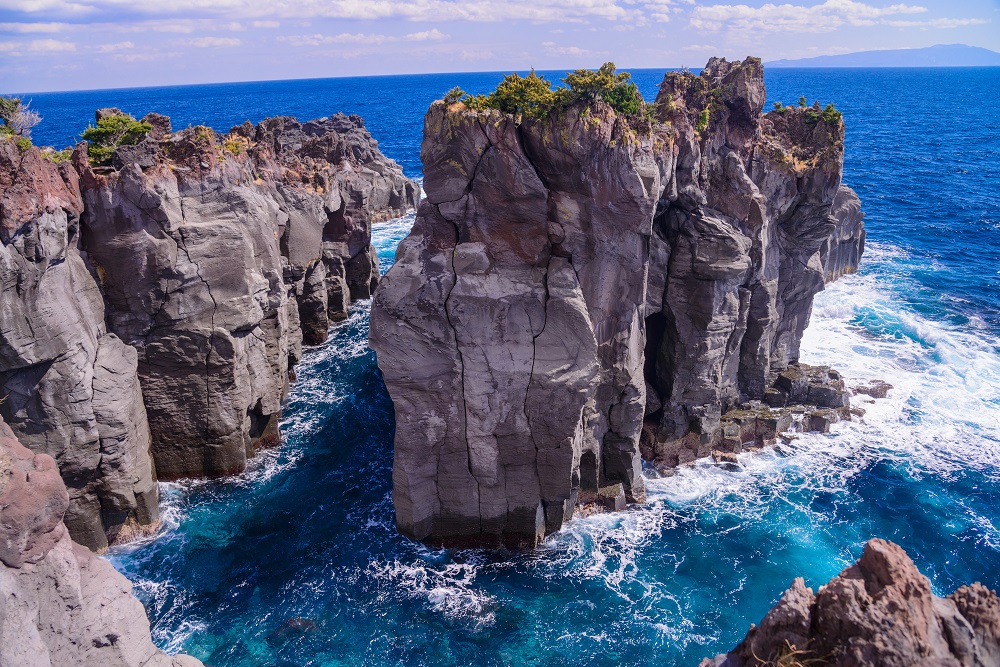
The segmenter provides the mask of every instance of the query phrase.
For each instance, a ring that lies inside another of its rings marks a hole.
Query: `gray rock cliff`
[[[150,455],[150,433],[141,389],[136,379],[137,353],[106,328],[103,297],[80,249],[80,218],[83,208],[77,173],[69,163],[54,164],[34,148],[23,152],[12,141],[0,140],[0,348],[0,416],[12,424],[25,446],[54,457],[69,489],[70,503],[65,521],[75,539],[99,551],[121,535],[155,528],[159,521],[155,470]]]
[[[714,58],[699,76],[671,72],[660,87],[656,123],[619,115],[604,101],[574,104],[542,119],[434,102],[426,116],[422,150],[427,198],[373,302],[370,340],[396,410],[394,498],[398,528],[410,537],[445,545],[532,546],[571,517],[577,504],[595,502],[614,508],[644,499],[641,451],[665,468],[720,450],[732,452],[769,430],[770,436],[804,417],[805,409],[785,409],[793,399],[844,412],[848,393],[838,375],[827,369],[798,369],[798,346],[815,295],[828,280],[855,270],[863,248],[863,224],[857,197],[840,183],[843,154],[843,123],[804,108],[761,114],[765,97],[760,60],[731,63]],[[768,392],[786,401],[773,409],[763,404]]]
[[[7,424],[0,420],[0,665],[23,667],[201,667],[201,662],[186,655],[168,656],[157,649],[151,641],[148,621],[141,603],[131,595],[131,584],[109,564],[71,540],[62,519],[71,500],[55,462],[48,454],[35,454],[20,444]]]
[[[0,223],[3,245],[0,257],[0,413],[29,448],[53,455],[71,492],[66,522],[74,539],[97,551],[158,527],[156,479],[221,476],[240,472],[257,449],[277,443],[281,405],[303,346],[324,342],[330,321],[345,317],[352,299],[368,298],[378,281],[377,258],[370,241],[372,223],[415,208],[420,190],[378,147],[358,117],[340,115],[304,123],[286,117],[240,126],[223,136],[201,126],[172,133],[168,117],[151,114],[144,119],[153,128],[139,143],[117,147],[108,166],[92,166],[82,143],[68,162],[55,162],[37,149],[20,150],[12,140],[0,140]],[[97,119],[122,114],[118,109],[101,109]]]

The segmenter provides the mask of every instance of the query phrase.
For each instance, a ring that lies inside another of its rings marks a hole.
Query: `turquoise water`
[[[816,587],[858,557],[864,541],[876,535],[902,543],[941,594],[973,579],[1000,588],[1000,147],[1000,69],[961,70],[777,70],[766,75],[770,98],[790,102],[802,95],[838,103],[848,125],[845,178],[863,198],[871,244],[860,274],[841,280],[820,296],[803,347],[805,362],[835,364],[853,383],[881,377],[896,386],[888,399],[872,404],[855,399],[868,412],[863,423],[838,424],[830,435],[808,435],[776,450],[741,457],[738,467],[699,462],[670,478],[649,480],[649,503],[623,513],[575,520],[534,554],[431,551],[394,533],[391,502],[392,410],[366,341],[368,304],[362,302],[325,344],[307,352],[285,412],[285,445],[259,457],[245,474],[227,480],[163,485],[166,527],[155,540],[117,550],[108,558],[132,580],[151,617],[155,642],[169,651],[183,650],[216,667],[292,667],[346,665],[689,665],[735,644],[799,574]],[[421,118],[428,103],[455,84],[476,92],[489,88],[499,76],[466,74],[207,86],[33,96],[46,121],[35,138],[58,144],[70,140],[65,127],[85,124],[93,106],[118,105],[138,115],[154,109],[171,114],[177,126],[205,121],[219,128],[283,110],[306,118],[342,109],[363,114],[384,151],[418,177]],[[413,220],[406,218],[377,226],[374,237],[385,269]],[[638,72],[637,79],[649,98],[663,72]]]

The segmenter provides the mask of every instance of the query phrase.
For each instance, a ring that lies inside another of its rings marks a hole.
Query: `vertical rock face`
[[[200,667],[202,663],[188,656],[166,656],[151,643],[147,617],[141,603],[130,595],[131,585],[113,567],[70,539],[62,518],[71,500],[54,461],[48,454],[35,454],[20,444],[6,423],[0,419],[0,664],[22,667],[48,667],[65,664],[83,667]]]
[[[540,120],[435,103],[427,113],[422,151],[427,197],[373,303],[371,341],[397,412],[393,497],[400,531],[412,537],[443,544],[531,545],[568,519],[578,501],[614,506],[643,499],[640,448],[662,465],[677,465],[718,448],[738,449],[748,428],[729,411],[746,402],[763,399],[778,374],[798,362],[798,345],[814,296],[828,281],[856,269],[863,247],[863,222],[857,197],[840,183],[844,129],[839,117],[807,108],[760,114],[765,98],[760,60],[731,63],[714,58],[699,76],[669,73],[661,86],[653,129],[637,118],[620,117],[604,102],[571,106]],[[833,391],[828,402],[841,407],[844,393]]]
[[[358,117],[336,117],[302,124],[291,118],[270,118],[255,127],[246,123],[222,138],[203,126],[147,140],[132,150],[144,157],[124,159],[120,169],[109,171],[82,165],[84,242],[107,297],[109,327],[139,353],[138,373],[146,399],[158,475],[166,480],[192,476],[220,476],[242,471],[257,447],[276,442],[280,407],[288,388],[289,369],[299,360],[301,344],[325,341],[329,320],[344,317],[352,298],[368,297],[379,276],[370,239],[372,219],[396,214],[415,204],[419,192],[395,164],[382,156]]]
[[[75,538],[95,549],[101,549],[124,533],[155,527],[158,521],[156,476],[150,455],[150,435],[141,390],[136,380],[137,354],[105,327],[105,310],[101,293],[80,251],[80,217],[83,207],[77,174],[69,163],[54,164],[34,148],[22,152],[13,141],[0,140],[0,337],[0,416],[14,424],[23,442],[37,452],[53,456],[69,489],[70,505],[65,520]]]
[[[345,316],[352,299],[369,297],[379,277],[376,256],[370,242],[371,224],[416,206],[420,190],[394,162],[384,157],[358,117],[337,116],[301,124],[291,118],[267,119],[257,126],[243,125],[223,137],[202,126],[171,134],[169,118],[153,114],[144,119],[154,128],[139,144],[118,147],[108,168],[91,166],[81,145],[70,163],[55,163],[34,148],[21,152],[12,140],[0,140],[0,281],[0,412],[28,447],[54,456],[71,493],[66,523],[73,538],[96,551],[158,525],[156,479],[226,475],[241,471],[256,448],[277,443],[280,408],[303,345],[324,342],[329,322]],[[97,118],[122,112],[103,108]]]
[[[1000,664],[1000,597],[979,583],[961,587],[943,599],[932,594],[930,583],[898,545],[875,538],[867,543],[860,560],[814,593],[798,577],[775,606],[731,653],[702,661],[702,667],[754,667],[767,664],[818,664],[840,667],[947,665],[958,667],[983,667]]]
[[[571,515],[581,491],[597,494],[599,480],[621,484],[634,499],[643,497],[637,442],[644,400],[642,373],[642,311],[648,235],[661,181],[651,137],[641,138],[606,105],[572,108],[556,120],[518,122],[496,111],[475,113],[435,103],[426,116],[423,155],[427,195],[410,236],[398,247],[397,260],[373,305],[371,339],[397,412],[394,490],[398,526],[408,536],[451,544],[533,544]]]

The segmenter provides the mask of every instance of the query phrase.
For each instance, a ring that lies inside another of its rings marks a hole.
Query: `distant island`
[[[781,60],[765,63],[767,67],[777,68],[784,67],[946,67],[979,66],[1000,66],[1000,53],[984,48],[959,44],[952,44],[910,49],[880,50],[865,51],[839,55],[831,55],[789,60]]]

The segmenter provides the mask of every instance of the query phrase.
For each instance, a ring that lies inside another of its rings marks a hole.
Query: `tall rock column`
[[[445,544],[530,546],[568,520],[581,492],[595,494],[600,486],[619,484],[634,500],[644,497],[638,442],[645,396],[642,368],[646,257],[652,218],[660,188],[660,172],[654,157],[654,136],[634,130],[605,103],[574,106],[547,120],[519,119],[493,111],[475,112],[440,102],[427,111],[423,149],[426,196],[410,236],[399,245],[396,262],[375,295],[370,339],[397,410],[394,497],[400,531],[412,537]]]
[[[12,140],[0,139],[0,384],[0,414],[30,449],[53,456],[70,491],[65,521],[74,540],[98,551],[135,533],[154,529],[159,523],[156,477],[150,454],[150,433],[138,379],[136,352],[106,330],[103,298],[79,246],[82,202],[76,171],[67,162],[55,163],[35,147],[22,152]]]

